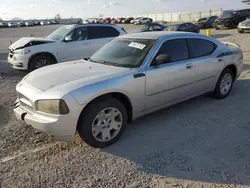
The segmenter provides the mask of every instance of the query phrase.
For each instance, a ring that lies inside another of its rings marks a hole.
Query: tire
[[[217,27],[214,29],[218,30],[221,29]]]
[[[229,96],[230,93],[232,89],[235,77],[235,76],[232,70],[228,68],[224,69],[219,78],[216,85],[215,89],[213,93],[213,97],[219,99],[223,99]]]
[[[122,103],[118,99],[110,98],[102,101],[97,101],[91,104],[87,108],[81,116],[78,125],[77,129],[80,136],[82,140],[86,142],[89,145],[95,148],[103,148],[108,146],[116,142],[121,136],[126,126],[128,117],[126,109]],[[119,113],[114,118],[105,116],[113,113]],[[112,122],[117,124],[116,126],[117,130],[112,128]],[[104,136],[109,131],[110,138]],[[114,110],[111,112],[111,108]],[[105,125],[104,121],[107,123]]]
[[[244,33],[244,31],[238,30],[238,33]]]
[[[36,56],[33,58],[32,59],[29,63],[29,70],[32,71],[42,67],[50,65],[56,63],[51,57],[44,55],[40,55]]]

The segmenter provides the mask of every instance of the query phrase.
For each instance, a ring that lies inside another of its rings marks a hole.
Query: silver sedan
[[[228,43],[222,43],[212,38],[203,35],[181,32],[169,32],[154,32],[136,33],[122,36],[115,39],[103,47],[90,58],[45,67],[32,72],[25,77],[16,86],[18,96],[14,110],[17,118],[39,130],[53,135],[60,140],[72,140],[77,131],[84,141],[91,146],[100,148],[108,146],[118,140],[128,123],[141,116],[206,93],[211,91],[213,98],[224,99],[229,95],[235,80],[240,76],[243,65],[243,57],[241,49],[236,45]]]
[[[250,18],[249,18],[244,21],[239,23],[238,28],[238,32],[240,33],[249,32],[250,30]]]

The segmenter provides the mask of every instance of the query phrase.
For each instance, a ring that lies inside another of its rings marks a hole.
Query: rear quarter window
[[[205,56],[209,56],[210,55],[214,52],[217,47],[217,45],[212,42],[208,40],[202,39],[188,39],[189,45],[190,45],[191,53],[191,57],[193,58],[197,58]]]

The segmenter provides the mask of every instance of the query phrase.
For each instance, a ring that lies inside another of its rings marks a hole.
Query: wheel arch
[[[123,104],[126,109],[128,117],[128,123],[131,123],[133,119],[133,107],[131,101],[128,96],[120,92],[111,92],[109,93],[103,94],[96,97],[87,103],[87,104],[82,110],[78,119],[77,127],[79,126],[80,120],[84,113],[88,108],[89,106],[95,102],[100,101],[106,100],[110,98],[114,98],[118,100]]]
[[[32,60],[36,57],[41,55],[46,56],[48,56],[53,59],[55,63],[58,63],[57,59],[55,55],[49,52],[38,52],[40,53],[36,53],[32,55],[29,59],[28,64],[28,69],[30,69],[30,64]]]
[[[228,69],[232,70],[232,71],[234,75],[234,81],[236,79],[237,73],[237,67],[233,64],[229,64],[231,65],[227,65],[224,69],[224,70],[228,68]]]

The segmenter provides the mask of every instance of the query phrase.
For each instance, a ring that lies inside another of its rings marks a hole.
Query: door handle
[[[218,59],[219,63],[220,62],[224,60],[221,58]]]
[[[192,69],[193,65],[194,64],[189,63],[191,64],[186,64],[186,69]]]
[[[89,45],[87,44],[81,44],[84,46]]]

